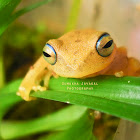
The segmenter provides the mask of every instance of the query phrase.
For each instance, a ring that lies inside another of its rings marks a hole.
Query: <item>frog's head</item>
[[[109,34],[104,32],[101,32],[89,29],[85,29],[87,30],[79,30],[70,32],[57,39],[49,40],[45,46],[43,50],[43,54],[45,59],[50,65],[50,69],[54,71],[57,74],[61,76],[68,77],[80,78],[89,75],[95,74],[105,69],[110,65],[114,58],[116,50],[116,46],[113,40]]]

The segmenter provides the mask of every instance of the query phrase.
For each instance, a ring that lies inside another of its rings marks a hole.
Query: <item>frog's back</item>
[[[72,60],[73,57],[75,62],[76,61],[79,60],[79,62],[87,59],[87,58],[90,54],[91,52],[95,52],[96,48],[95,47],[98,39],[101,35],[104,32],[100,32],[92,29],[85,29],[81,30],[76,30],[69,32],[65,34],[59,38],[57,38],[63,42],[63,45],[59,47],[61,47],[60,51],[62,55],[67,57],[66,59],[68,58]]]

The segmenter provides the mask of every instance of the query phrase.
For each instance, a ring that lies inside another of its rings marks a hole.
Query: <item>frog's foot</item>
[[[23,86],[21,85],[19,88],[18,92],[16,93],[17,95],[22,97],[23,99],[27,101],[34,100],[36,98],[32,97],[29,96],[31,89]]]
[[[117,77],[123,77],[124,76],[124,72],[122,71],[118,71],[120,72],[115,72],[114,76],[115,75]]]
[[[42,76],[37,77],[36,79],[34,78],[31,79],[30,77],[26,77],[22,82],[17,93],[18,96],[22,96],[20,97],[27,101],[29,101],[35,99],[34,97],[30,97],[29,94],[30,96],[31,91],[43,91],[47,90],[50,77],[52,76],[52,73],[50,71],[43,77],[46,77],[42,80],[44,80],[44,85],[42,86],[41,87],[40,83],[42,79]]]
[[[32,89],[26,87],[26,88],[22,86],[20,86],[18,91],[17,94],[17,95],[22,97],[24,100],[28,101],[36,99],[37,98],[33,97],[29,96],[29,95],[31,91],[32,90],[36,92],[37,91],[44,91],[48,88],[38,85],[34,85],[33,87],[32,85]]]
[[[37,86],[33,86],[32,89],[34,91],[43,91],[47,90],[47,87],[39,86],[41,85],[35,85]]]

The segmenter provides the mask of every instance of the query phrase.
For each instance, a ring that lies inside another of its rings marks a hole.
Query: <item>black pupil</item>
[[[108,48],[112,45],[113,41],[114,40],[111,40],[107,42],[103,48]]]
[[[50,57],[52,56],[47,53],[43,51],[44,56],[49,57]]]

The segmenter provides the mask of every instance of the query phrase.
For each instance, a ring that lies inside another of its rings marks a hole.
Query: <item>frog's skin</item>
[[[128,58],[127,55],[126,49],[123,47],[117,48],[114,42],[113,43],[113,49],[110,55],[105,57],[100,55],[97,50],[96,48],[97,44],[97,42],[102,35],[106,33],[98,31],[91,29],[85,29],[83,30],[77,30],[69,32],[57,39],[53,39],[48,41],[47,44],[51,45],[55,51],[56,55],[56,60],[55,64],[51,64],[46,61],[42,55],[37,61],[29,70],[22,82],[17,93],[17,95],[21,96],[24,100],[28,101],[33,99],[33,98],[29,96],[31,90],[37,91],[38,90],[42,91],[47,89],[48,83],[51,76],[57,77],[58,76],[76,78],[82,78],[93,77],[99,75],[114,75],[118,77],[121,77],[126,75],[133,76],[139,76],[140,74],[140,62],[134,58]],[[41,80],[44,80],[44,88],[39,85]]]

